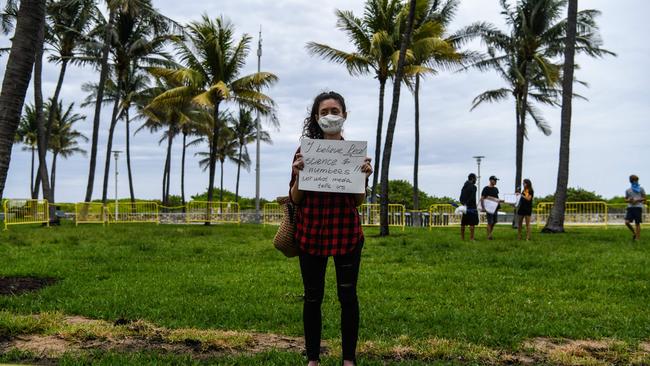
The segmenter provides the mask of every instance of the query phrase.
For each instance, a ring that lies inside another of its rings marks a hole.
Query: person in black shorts
[[[489,179],[489,185],[483,188],[481,195],[481,204],[484,211],[485,209],[482,201],[489,200],[500,202],[499,203],[504,201],[499,200],[499,191],[496,186],[498,178],[493,175]],[[493,240],[493,232],[494,226],[498,220],[498,213],[499,205],[493,213],[486,212],[487,224],[487,236],[488,240]]]
[[[628,228],[633,234],[632,240],[640,240],[641,223],[642,223],[643,208],[646,201],[646,194],[644,189],[638,183],[639,178],[635,175],[631,175],[629,179],[631,186],[625,191],[625,199],[628,203],[625,220],[625,223]],[[634,229],[631,224],[632,222],[636,223]]]
[[[522,225],[525,218],[526,226],[526,240],[531,240],[531,227],[530,223],[531,219],[534,193],[531,181],[528,179],[523,179],[523,191],[519,200],[519,204],[517,208],[518,222],[518,240],[522,240]]]
[[[479,224],[479,219],[476,201],[476,196],[477,188],[475,185],[477,178],[474,173],[470,173],[467,180],[462,188],[459,202],[466,207],[466,212],[462,214],[461,225],[461,239],[465,241],[465,227],[470,226],[470,240],[474,242],[475,236],[475,226]]]

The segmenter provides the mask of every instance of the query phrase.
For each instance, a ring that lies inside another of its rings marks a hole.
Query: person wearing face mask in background
[[[643,213],[643,208],[646,201],[646,194],[644,189],[639,184],[639,177],[635,175],[631,175],[629,178],[630,186],[625,193],[625,200],[629,203],[626,211],[625,224],[633,234],[632,240],[635,241],[640,239],[641,226]],[[633,221],[635,223],[635,227],[631,226]]]
[[[326,268],[329,256],[334,257],[338,297],[341,307],[342,356],[344,366],[355,365],[359,323],[359,305],[356,290],[364,237],[357,208],[365,199],[365,193],[358,194],[304,191],[298,189],[298,174],[304,167],[303,156],[298,148],[293,160],[289,197],[298,209],[295,238],[300,247],[299,260],[304,289],[303,319],[305,343],[309,366],[319,365],[322,321],[321,306],[324,294]],[[341,130],[347,116],[344,98],[339,94],[332,91],[320,94],[315,98],[309,115],[304,121],[302,138],[342,140]],[[361,170],[366,176],[366,186],[368,176],[372,175],[371,158],[366,158]]]

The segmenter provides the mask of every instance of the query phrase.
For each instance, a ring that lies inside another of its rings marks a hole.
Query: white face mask
[[[320,127],[325,133],[330,134],[334,134],[340,132],[344,123],[346,119],[339,115],[335,115],[329,114],[319,118],[318,123]]]

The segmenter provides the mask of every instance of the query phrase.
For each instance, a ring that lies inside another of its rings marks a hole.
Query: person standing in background
[[[489,177],[489,185],[483,188],[481,195],[481,206],[483,210],[485,210],[484,201],[489,200],[495,201],[500,203],[503,200],[499,200],[499,191],[496,186],[498,179],[496,176],[493,175]],[[487,240],[493,240],[493,232],[495,224],[498,222],[498,211],[499,207],[498,205],[493,213],[491,213],[486,211],[487,225]]]
[[[519,200],[519,204],[517,208],[518,222],[518,240],[522,240],[522,226],[525,218],[526,228],[526,240],[531,240],[531,227],[530,223],[531,219],[533,203],[534,193],[532,183],[529,179],[523,179],[523,191]]]
[[[638,184],[639,177],[635,175],[631,175],[629,179],[631,187],[626,190],[625,195],[625,199],[628,203],[625,220],[625,224],[633,234],[633,241],[640,239],[640,235],[644,203],[646,202],[646,194],[644,189]],[[630,224],[634,221],[635,227]]]
[[[461,239],[465,241],[465,227],[470,226],[470,240],[475,241],[475,226],[479,224],[479,218],[476,200],[476,194],[477,190],[476,183],[477,178],[474,173],[470,173],[467,180],[462,188],[459,202],[466,207],[466,212],[462,213],[461,226]]]

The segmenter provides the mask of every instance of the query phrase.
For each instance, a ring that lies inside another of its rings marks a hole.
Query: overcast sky
[[[372,76],[350,77],[343,66],[328,63],[308,54],[304,48],[307,41],[316,41],[349,51],[353,50],[344,33],[335,28],[335,9],[351,10],[360,17],[364,1],[336,0],[309,1],[301,0],[250,0],[230,1],[198,0],[188,1],[154,0],[154,5],[164,14],[182,23],[199,19],[203,12],[214,18],[223,14],[235,24],[237,37],[246,32],[254,37],[244,74],[256,72],[257,34],[261,24],[263,32],[262,70],[276,73],[280,81],[267,93],[277,102],[281,126],[277,130],[267,125],[273,140],[273,145],[262,145],[261,195],[268,200],[287,193],[292,155],[299,144],[302,122],[315,95],[324,90],[336,90],[346,97],[348,116],[343,135],[350,140],[367,140],[370,155],[374,157],[378,96],[378,83]],[[576,77],[589,83],[590,88],[578,87],[576,91],[590,100],[574,101],[569,185],[594,191],[607,197],[624,194],[629,173],[640,175],[642,185],[650,180],[648,116],[650,75],[647,68],[650,51],[650,25],[646,18],[650,5],[646,0],[591,0],[580,2],[581,9],[586,6],[601,10],[603,14],[598,20],[605,47],[619,55],[596,60],[580,55],[576,57],[580,67]],[[457,197],[468,173],[477,171],[474,155],[486,156],[481,168],[482,184],[489,175],[498,175],[502,193],[512,192],[514,185],[515,149],[514,101],[482,106],[470,113],[471,100],[479,93],[505,85],[494,73],[465,72],[443,73],[426,79],[421,88],[421,112],[420,188],[431,195]],[[531,179],[538,196],[554,192],[557,172],[560,126],[560,109],[544,109],[544,115],[554,131],[548,138],[531,125],[524,149],[524,176]],[[135,191],[138,198],[161,198],[165,147],[157,144],[160,136],[141,131],[131,139]],[[391,179],[413,180],[414,134],[413,99],[408,89],[403,89],[401,99],[390,170]],[[88,173],[88,157],[77,156],[66,160],[59,160],[57,168],[56,201],[61,202],[83,201]],[[457,16],[451,26],[452,31],[476,21],[488,21],[504,28],[497,0],[462,0]],[[29,196],[30,154],[15,144],[4,197],[24,198]],[[61,95],[63,103],[75,102],[78,106],[85,96],[81,89],[83,82],[98,81],[98,71],[73,67],[68,71]],[[194,153],[206,148],[189,148],[186,172],[186,197],[205,191],[209,176],[199,168]],[[104,109],[102,119],[98,160],[93,198],[100,198],[110,110]],[[249,147],[254,169],[242,173],[240,193],[248,197],[255,197],[254,144]],[[176,139],[173,152],[171,193],[180,195],[180,139]],[[45,95],[52,95],[58,74],[58,66],[49,63],[44,70]],[[224,177],[225,188],[234,192],[236,168],[227,162]],[[89,117],[76,127],[91,138],[92,108],[79,110]],[[119,123],[113,149],[124,150],[124,123]],[[119,197],[128,196],[127,175],[120,174]],[[385,122],[390,112],[392,85],[387,86]],[[109,197],[113,196],[113,171],[111,166]],[[126,173],[125,159],[119,161],[119,172]],[[6,56],[0,59],[0,72],[4,74]],[[8,37],[2,36],[0,45],[8,45]],[[27,100],[32,103],[33,93],[30,88]]]

